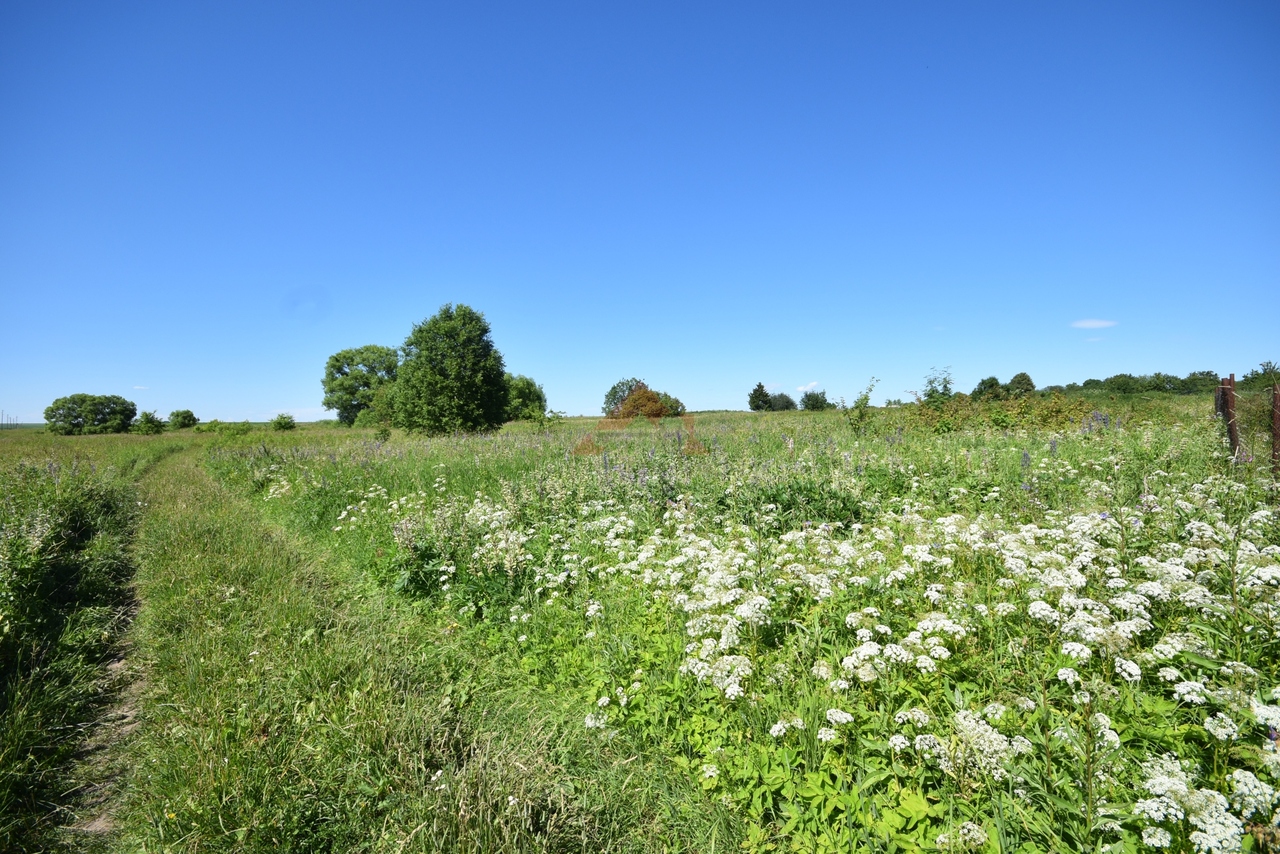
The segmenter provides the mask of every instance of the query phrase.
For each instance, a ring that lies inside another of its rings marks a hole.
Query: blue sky
[[[754,383],[792,392],[811,385],[851,399],[875,375],[878,399],[906,396],[932,367],[950,366],[959,389],[1026,369],[1040,386],[1123,372],[1245,371],[1280,351],[1280,3],[968,3],[794,4],[308,3],[7,3],[0,7],[0,409],[34,422],[53,398],[76,392],[126,395],[144,409],[192,408],[203,419],[319,418],[323,361],[336,350],[372,343],[399,346],[413,325],[453,301],[484,311],[509,369],[538,379],[556,410],[594,414],[614,380],[638,375],[697,409],[742,408]]]

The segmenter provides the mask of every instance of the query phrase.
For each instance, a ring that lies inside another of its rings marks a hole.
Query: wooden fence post
[[[1223,418],[1226,423],[1230,448],[1233,458],[1238,457],[1239,447],[1239,433],[1236,418],[1236,401],[1234,372],[1227,378],[1222,378],[1215,397],[1215,409]]]

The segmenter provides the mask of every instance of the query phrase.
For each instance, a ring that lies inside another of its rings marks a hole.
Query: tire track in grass
[[[134,771],[117,814],[120,851],[600,851],[699,850],[667,825],[669,793],[633,783],[646,763],[624,764],[582,728],[574,699],[539,694],[511,679],[512,668],[429,618],[422,604],[381,589],[303,541],[265,522],[254,505],[210,480],[193,451],[164,460],[144,481],[150,509],[138,536],[140,610],[133,629],[134,651],[145,676],[137,735],[127,750]]]

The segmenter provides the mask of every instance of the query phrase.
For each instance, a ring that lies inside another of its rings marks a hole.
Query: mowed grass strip
[[[146,675],[139,733],[128,749],[136,770],[118,815],[121,850],[473,851],[713,850],[726,831],[702,805],[690,801],[683,778],[585,730],[576,701],[534,690],[514,662],[488,654],[484,641],[462,635],[421,604],[370,584],[363,576],[265,522],[251,500],[235,496],[210,480],[191,451],[163,461],[143,481],[150,510],[138,537],[140,612],[133,629],[137,663]]]

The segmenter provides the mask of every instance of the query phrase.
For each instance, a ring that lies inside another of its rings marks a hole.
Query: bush
[[[191,410],[186,409],[171,411],[168,427],[172,430],[185,429],[194,427],[199,423],[199,419],[195,416]]]
[[[137,412],[135,403],[115,395],[92,395],[80,393],[57,399],[45,410],[44,415],[50,432],[60,435],[123,433],[128,431]]]
[[[770,396],[762,383],[758,383],[748,395],[748,406],[751,411],[767,411],[770,407]]]
[[[544,390],[531,378],[521,375],[514,375],[507,373],[506,378],[508,393],[508,401],[505,417],[507,421],[527,420],[540,421],[546,417],[547,402]]]
[[[433,317],[414,327],[403,347],[405,358],[399,369],[395,387],[394,404],[396,426],[430,435],[488,430],[500,427],[506,414],[508,395],[503,359],[491,340],[489,326],[483,315],[464,305],[447,304]]]
[[[162,433],[165,428],[165,424],[161,419],[157,417],[154,411],[144,411],[138,416],[131,429],[131,432],[144,435],[156,435]]]
[[[772,411],[787,411],[797,409],[797,404],[793,398],[787,394],[779,392],[771,395],[769,399],[769,409]]]
[[[325,392],[323,404],[326,409],[336,410],[341,423],[352,427],[360,413],[373,405],[375,395],[381,387],[395,381],[399,364],[398,354],[395,349],[377,345],[368,345],[364,347],[342,350],[328,358],[322,383]]]
[[[820,411],[835,408],[835,404],[827,399],[825,391],[807,391],[802,397],[800,403],[800,408],[807,411]]]
[[[203,433],[210,432],[225,435],[238,436],[247,434],[252,431],[253,427],[247,420],[240,422],[224,422],[214,419],[206,423],[194,427],[195,432]]]
[[[288,413],[279,413],[270,423],[272,430],[281,431],[296,429],[296,422],[293,416]]]

